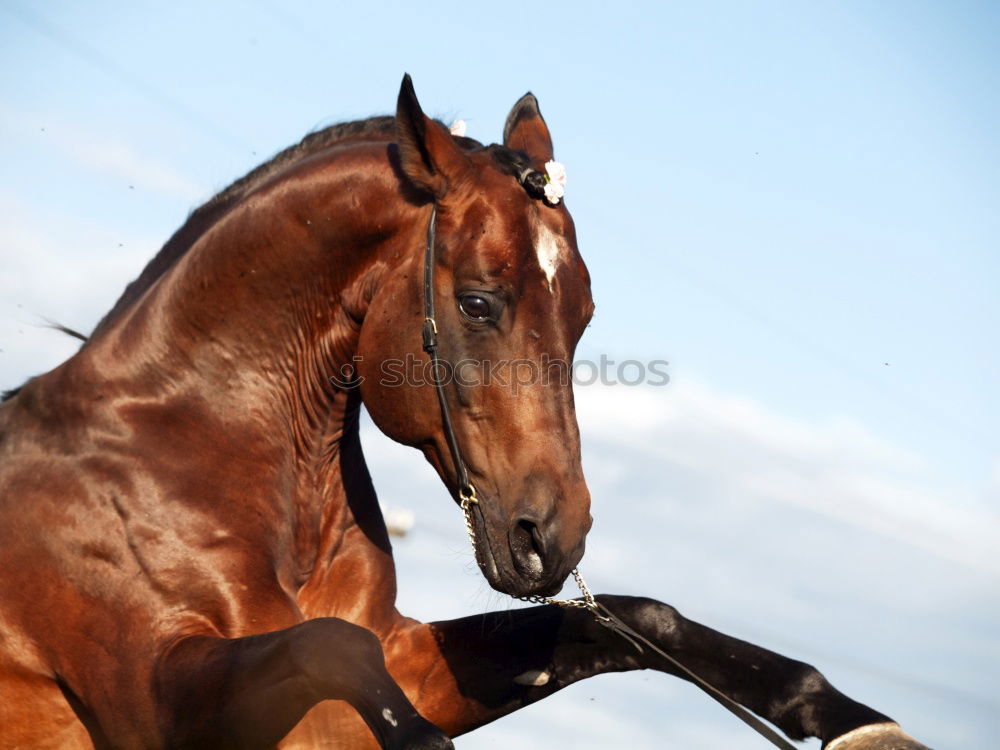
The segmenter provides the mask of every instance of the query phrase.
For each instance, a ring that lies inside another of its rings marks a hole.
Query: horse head
[[[573,221],[563,201],[546,198],[544,169],[553,158],[551,135],[531,93],[519,100],[506,120],[503,145],[484,147],[452,134],[422,112],[408,77],[403,82],[397,105],[395,159],[403,189],[428,204],[419,233],[414,234],[411,253],[374,293],[361,330],[358,352],[362,399],[376,425],[394,440],[419,448],[457,498],[466,492],[450,448],[434,382],[437,376],[477,501],[471,516],[478,564],[493,588],[515,596],[554,594],[583,555],[586,534],[590,527],[589,494],[581,466],[580,445],[571,381],[571,365],[575,347],[593,312],[589,276],[577,248]],[[436,305],[434,325],[442,363],[433,373],[421,345],[427,294],[421,286],[427,276]],[[433,220],[434,240],[427,253],[423,232]]]

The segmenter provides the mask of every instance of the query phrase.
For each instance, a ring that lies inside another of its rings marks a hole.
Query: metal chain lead
[[[529,596],[520,596],[514,597],[520,600],[538,604],[552,604],[567,608],[585,608],[592,612],[596,618],[603,621],[607,618],[600,614],[595,600],[578,568],[574,568],[571,572],[582,595],[583,599],[573,599],[567,600],[533,595]]]
[[[460,506],[463,512],[467,532],[474,556],[475,557],[477,550],[475,534],[471,512],[471,506],[478,502],[475,498],[475,491],[472,494],[467,496],[460,493]]]

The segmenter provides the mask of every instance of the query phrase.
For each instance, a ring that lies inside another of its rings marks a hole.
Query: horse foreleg
[[[685,678],[666,660],[647,649],[642,653],[620,636],[596,622],[588,611],[548,606],[494,613],[411,627],[387,644],[387,665],[423,715],[454,737],[543,698],[570,684],[601,673],[650,668]],[[817,737],[828,743],[860,727],[876,725],[895,726],[888,717],[838,692],[814,667],[725,635],[685,618],[668,605],[648,599],[602,595],[597,599],[627,624],[732,699],[773,723],[792,738]]]
[[[336,618],[318,618],[280,631],[234,639],[193,636],[176,641],[158,662],[157,690],[166,745],[170,747],[241,748],[273,748],[317,702],[329,699],[345,700],[361,715],[383,748],[452,748],[451,742],[443,733],[419,715],[386,670],[381,644],[370,631]]]

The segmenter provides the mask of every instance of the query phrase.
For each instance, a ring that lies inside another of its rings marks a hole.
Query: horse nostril
[[[523,574],[535,578],[540,578],[544,568],[544,545],[541,533],[536,523],[528,519],[520,519],[515,524],[511,532],[511,547],[513,560],[516,566]]]

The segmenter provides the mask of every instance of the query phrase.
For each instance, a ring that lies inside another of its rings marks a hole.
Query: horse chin
[[[477,549],[476,559],[479,566],[490,587],[501,593],[515,598],[533,596],[553,596],[561,590],[563,582],[543,582],[536,579],[523,576],[512,564],[508,567],[499,564],[489,545],[483,545]]]
[[[501,575],[499,567],[493,554],[488,545],[484,545],[485,549],[481,548],[477,548],[476,553],[476,560],[484,576],[492,587],[497,590],[505,593],[502,582],[503,576]]]
[[[486,580],[493,589],[501,593],[515,597],[531,595],[536,593],[537,581],[526,579],[516,570],[512,563],[504,564],[498,560],[493,550],[492,537],[482,520],[477,518],[475,523],[477,543],[475,550],[476,561]]]
[[[513,597],[529,596],[537,593],[534,589],[538,582],[524,580],[518,575],[509,571],[502,571],[490,554],[487,561],[479,561],[480,568],[491,588],[503,594]]]
[[[523,578],[516,574],[501,575],[496,583],[487,575],[487,580],[493,588],[509,596],[517,598],[524,597],[548,597],[557,594],[562,588],[562,583],[552,584],[551,582],[543,584],[536,580]]]

